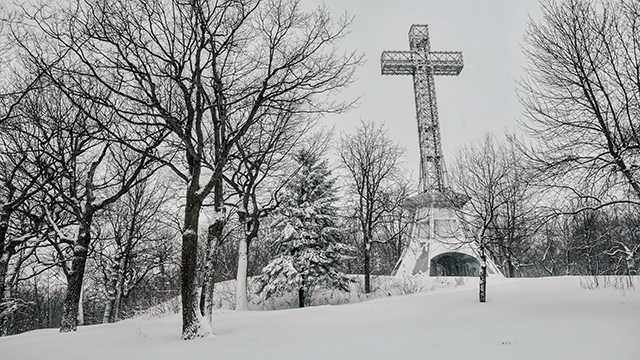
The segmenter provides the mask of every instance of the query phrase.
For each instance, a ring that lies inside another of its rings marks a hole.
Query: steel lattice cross
[[[458,75],[463,67],[462,52],[454,52],[430,51],[428,25],[412,25],[409,32],[410,51],[384,51],[381,56],[382,75],[413,75],[414,88],[421,158],[420,181],[422,191],[444,191],[445,185],[444,181],[443,160],[435,91],[434,75]]]

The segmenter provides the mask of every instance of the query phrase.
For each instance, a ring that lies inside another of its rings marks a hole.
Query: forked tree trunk
[[[63,304],[63,308],[60,332],[69,332],[77,330],[79,309],[79,305],[81,298],[82,284],[84,276],[87,257],[89,244],[91,239],[90,234],[90,228],[92,221],[92,214],[85,216],[83,224],[81,224],[75,244],[73,248],[73,256],[71,268],[69,272],[67,288]]]

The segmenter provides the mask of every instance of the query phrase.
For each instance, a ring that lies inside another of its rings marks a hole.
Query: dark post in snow
[[[479,301],[482,303],[486,302],[486,294],[487,276],[486,255],[482,249],[481,253],[480,258],[481,265],[480,270],[480,274],[479,297]]]

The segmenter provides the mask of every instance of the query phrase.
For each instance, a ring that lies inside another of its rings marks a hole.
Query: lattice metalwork
[[[458,75],[462,71],[463,65],[462,52],[437,51],[430,51],[428,25],[412,25],[409,32],[410,51],[384,51],[381,56],[382,75],[413,75],[417,119],[419,136],[421,160],[420,179],[422,191],[444,191],[445,187],[440,133],[434,79],[434,75]]]

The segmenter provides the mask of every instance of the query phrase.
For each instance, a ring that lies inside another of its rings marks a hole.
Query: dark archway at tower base
[[[439,255],[430,260],[430,276],[478,276],[480,271],[480,262],[474,257],[466,254],[455,252],[447,252]]]

